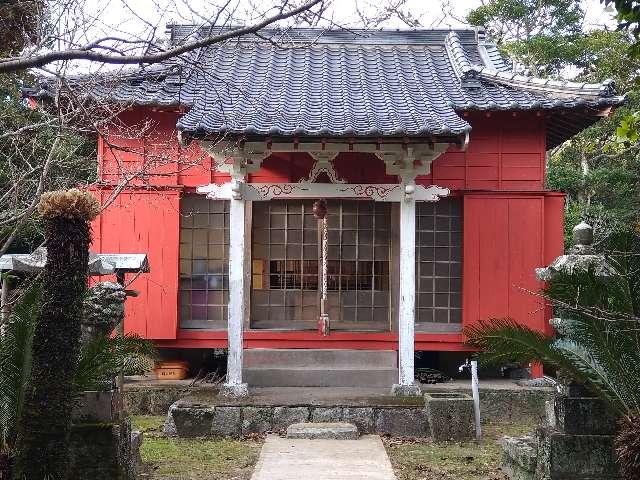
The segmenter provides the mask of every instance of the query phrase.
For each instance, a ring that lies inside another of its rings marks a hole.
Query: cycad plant
[[[638,315],[638,268],[640,251],[636,232],[617,233],[612,240],[613,247],[607,259],[621,275],[605,279],[597,277],[592,270],[571,274],[559,274],[550,283],[544,293],[554,307],[556,336],[551,337],[522,325],[514,319],[493,319],[481,321],[465,330],[469,346],[480,350],[478,357],[481,364],[502,364],[513,361],[523,363],[537,361],[555,369],[581,383],[608,403],[621,418],[617,449],[623,478],[640,478],[640,383],[640,319]],[[620,246],[631,249],[623,254]]]
[[[31,348],[35,326],[34,319],[38,316],[40,284],[35,282],[22,295],[12,309],[8,321],[4,326],[0,342],[0,448],[3,453],[8,455],[15,440],[15,433],[16,420],[20,415],[23,404],[25,389],[31,370],[32,354]]]
[[[33,338],[40,308],[41,283],[35,280],[19,297],[13,306],[0,341],[0,470],[0,478],[8,478],[6,473],[15,449],[16,425],[24,404],[24,397],[27,384],[31,371]],[[72,383],[75,394],[88,390],[102,390],[111,388],[115,376],[121,371],[139,371],[144,369],[149,358],[155,358],[157,352],[152,342],[133,335],[122,337],[113,337],[105,335],[94,339],[81,346],[77,369]]]

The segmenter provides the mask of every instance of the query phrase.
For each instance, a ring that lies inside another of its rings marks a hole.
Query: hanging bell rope
[[[321,231],[321,291],[320,314],[318,322],[318,327],[321,334],[328,335],[330,331],[330,324],[329,317],[326,311],[327,289],[327,267],[328,245],[327,210],[327,205],[325,200],[321,199],[314,202],[313,207],[313,214],[318,220]]]

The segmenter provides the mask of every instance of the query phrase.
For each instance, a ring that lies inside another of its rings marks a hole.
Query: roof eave
[[[402,135],[394,136],[390,135],[372,136],[344,135],[319,136],[305,135],[296,136],[278,135],[261,135],[231,134],[220,132],[207,132],[199,131],[193,132],[178,128],[178,136],[181,143],[185,145],[194,141],[222,141],[282,143],[293,143],[297,144],[314,143],[372,144],[424,144],[447,143],[466,149],[470,129],[457,134],[443,135],[430,135],[420,136]]]

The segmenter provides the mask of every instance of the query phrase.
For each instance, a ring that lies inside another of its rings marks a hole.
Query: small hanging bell
[[[327,213],[327,205],[325,200],[321,199],[322,200],[316,200],[313,205],[313,210],[312,210],[315,217],[320,220],[325,218]]]

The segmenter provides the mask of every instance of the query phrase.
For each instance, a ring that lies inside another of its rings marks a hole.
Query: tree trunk
[[[47,261],[44,269],[42,292],[42,307],[33,342],[33,361],[30,381],[25,394],[25,403],[18,426],[16,465],[14,478],[34,480],[48,479],[61,480],[66,478],[68,465],[67,445],[71,423],[71,415],[74,404],[74,390],[73,380],[77,366],[81,331],[82,301],[87,285],[88,250],[90,242],[90,227],[87,219],[79,215],[67,214],[45,218],[45,228],[47,251]]]

